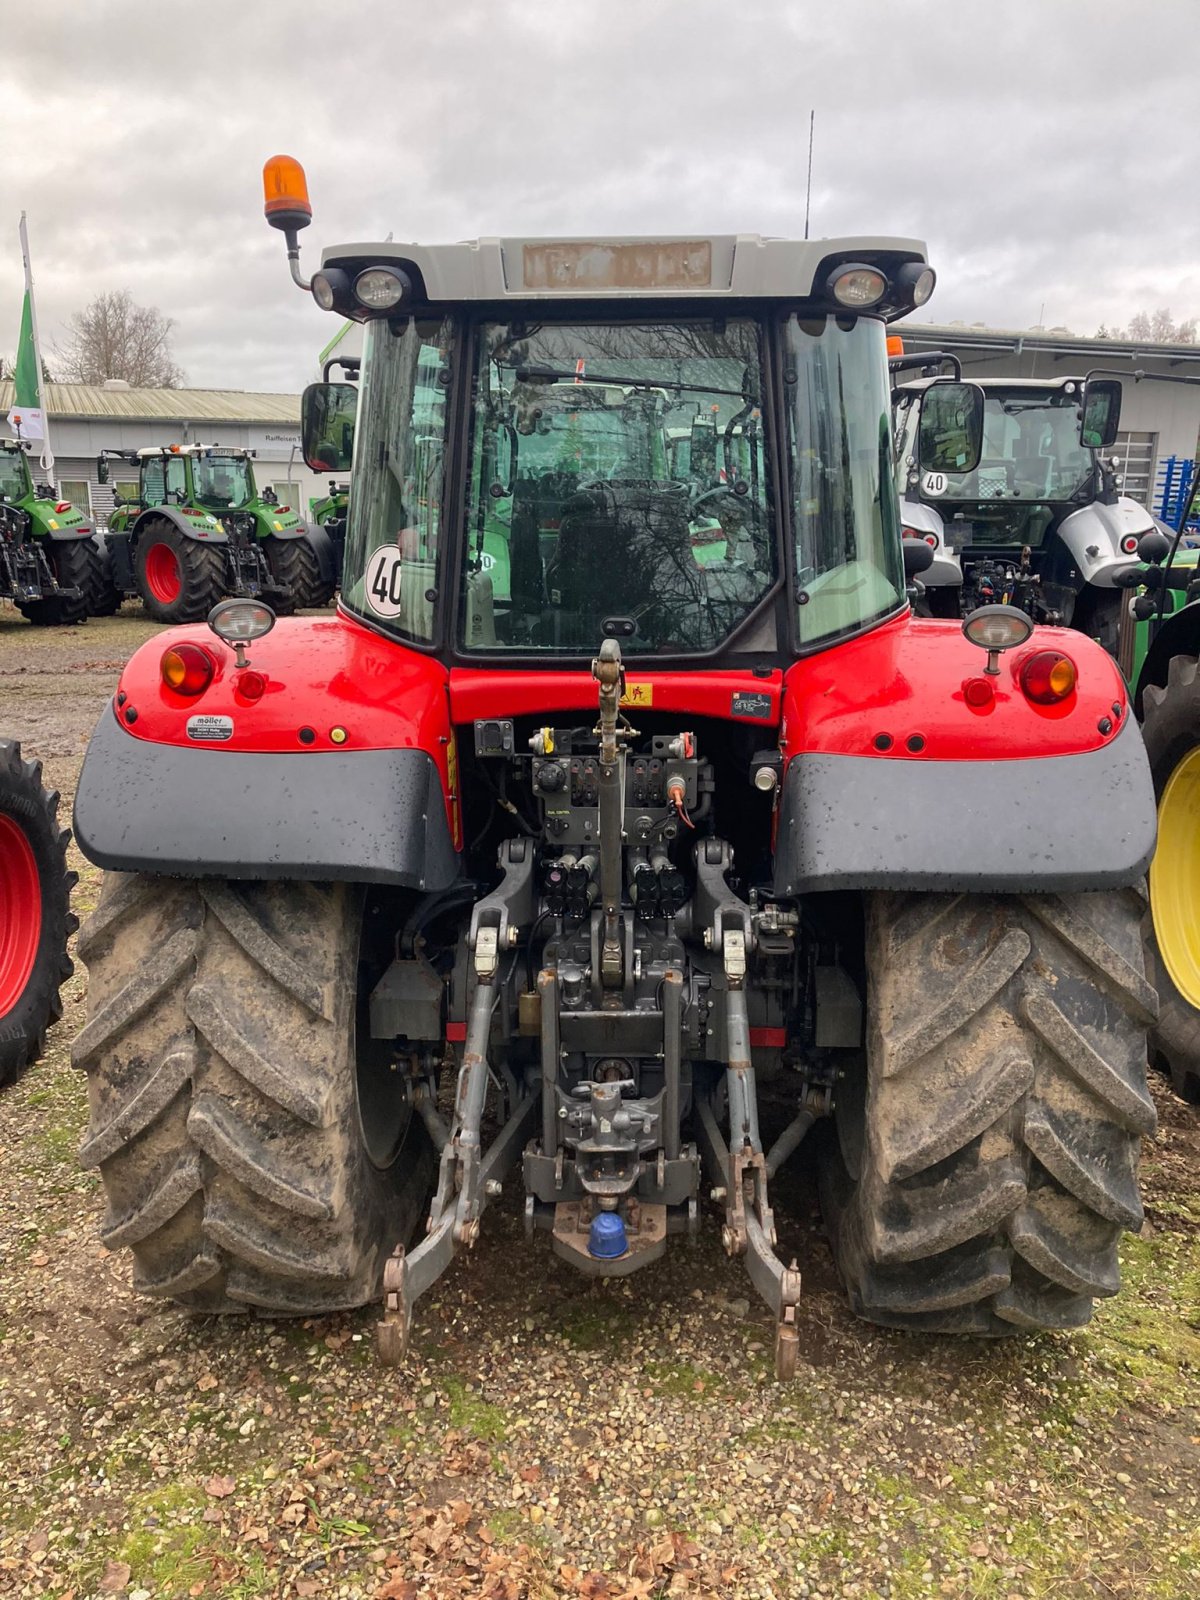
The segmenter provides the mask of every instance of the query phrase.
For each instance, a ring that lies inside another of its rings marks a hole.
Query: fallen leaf
[[[231,1476],[214,1475],[204,1482],[205,1493],[214,1498],[224,1498],[233,1494],[236,1486],[235,1479]]]
[[[520,1480],[525,1483],[530,1484],[539,1482],[542,1476],[541,1467],[535,1464],[521,1469],[519,1473]]]
[[[407,1579],[393,1578],[374,1591],[373,1600],[416,1600],[417,1588],[415,1582]]]
[[[50,1264],[50,1256],[43,1253],[38,1253],[30,1256],[28,1259],[31,1265],[38,1267],[44,1267]]]
[[[128,1584],[132,1570],[128,1563],[107,1560],[98,1588],[102,1594],[119,1594]]]
[[[205,1508],[202,1514],[202,1521],[208,1524],[220,1524],[223,1519],[223,1515],[220,1509],[216,1507],[211,1506]]]
[[[199,1378],[196,1384],[196,1388],[202,1392],[210,1391],[218,1387],[219,1380],[216,1376],[210,1373],[206,1373]]]
[[[296,1526],[305,1521],[307,1516],[307,1505],[302,1502],[293,1502],[286,1506],[280,1514],[280,1521],[286,1525]]]

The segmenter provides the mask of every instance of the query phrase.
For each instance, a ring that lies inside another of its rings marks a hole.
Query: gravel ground
[[[370,1312],[298,1323],[194,1319],[132,1293],[128,1256],[99,1246],[100,1183],[74,1161],[86,1117],[83,1081],[69,1066],[69,1041],[83,1020],[85,979],[76,973],[46,1057],[0,1099],[0,1595],[158,1599],[180,1596],[492,1597],[643,1597],[1190,1596],[1200,1588],[1200,1117],[1156,1085],[1162,1128],[1144,1155],[1149,1224],[1124,1250],[1125,1289],[1083,1334],[989,1343],[892,1335],[852,1320],[834,1277],[805,1171],[779,1184],[775,1201],[804,1274],[799,1377],[786,1389],[770,1381],[770,1324],[740,1268],[722,1258],[712,1216],[702,1241],[624,1283],[586,1283],[522,1236],[516,1183],[486,1218],[480,1243],[418,1307],[413,1356],[395,1372],[374,1364]],[[69,802],[88,735],[125,656],[155,629],[136,612],[69,630],[35,631],[0,607],[0,730],[19,736]],[[75,854],[81,915],[94,904],[100,876]]]

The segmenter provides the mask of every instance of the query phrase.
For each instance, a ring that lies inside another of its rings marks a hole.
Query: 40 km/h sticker
[[[946,474],[932,471],[924,474],[922,481],[922,487],[923,493],[929,496],[940,496],[946,493],[948,485]]]
[[[368,564],[366,582],[367,601],[373,611],[384,618],[398,618],[404,609],[402,595],[402,576],[404,559],[400,549],[385,546],[373,555]]]

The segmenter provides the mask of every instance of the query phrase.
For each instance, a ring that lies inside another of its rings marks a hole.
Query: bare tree
[[[1103,325],[1098,331],[1097,337],[1148,343],[1169,344],[1197,344],[1197,318],[1176,323],[1169,308],[1160,308],[1151,313],[1141,311],[1131,318],[1127,328],[1114,327],[1110,329]]]
[[[135,305],[128,290],[103,292],[82,311],[73,315],[69,340],[64,350],[55,353],[62,381],[93,384],[119,378],[136,387],[177,388],[186,380],[183,372],[174,362],[170,347],[170,335],[174,322],[154,308]]]

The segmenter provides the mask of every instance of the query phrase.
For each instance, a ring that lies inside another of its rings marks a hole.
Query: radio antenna
[[[810,113],[810,129],[806,194],[806,203],[804,233],[804,240],[809,239],[809,228],[811,193],[812,165],[815,116],[815,108]]]

